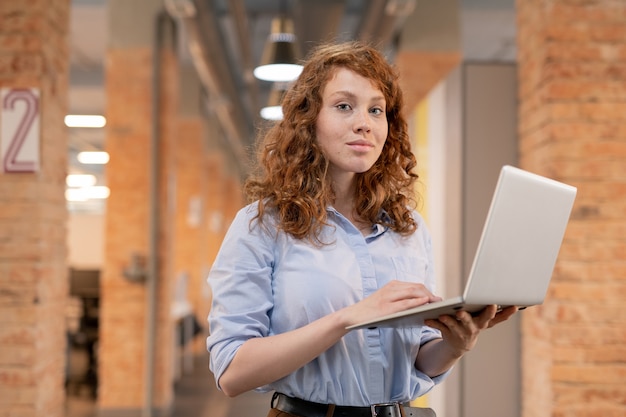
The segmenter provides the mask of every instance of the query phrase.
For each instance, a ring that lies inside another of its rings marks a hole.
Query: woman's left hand
[[[489,305],[477,315],[473,317],[470,313],[463,311],[459,311],[456,316],[444,315],[440,316],[437,320],[426,320],[424,325],[437,329],[441,331],[443,340],[454,353],[461,356],[475,346],[479,333],[484,330],[509,319],[514,313],[518,311],[517,307],[513,306],[505,308],[499,311],[497,305]]]

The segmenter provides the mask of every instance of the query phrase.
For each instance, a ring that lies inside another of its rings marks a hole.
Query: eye
[[[375,115],[380,115],[384,114],[384,110],[383,109],[379,107],[374,107],[376,108],[369,109],[371,110],[369,111]]]
[[[351,106],[349,104],[345,103],[341,103],[341,104],[336,105],[336,108],[340,110],[346,111],[351,109]]]

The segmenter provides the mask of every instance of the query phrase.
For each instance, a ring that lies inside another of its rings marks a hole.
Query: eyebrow
[[[340,90],[330,94],[330,97],[339,96],[346,96],[352,99],[356,99],[357,98],[356,94],[352,93],[351,91],[345,90]],[[385,101],[385,97],[381,94],[382,95],[377,95],[372,97],[370,100],[373,101]]]

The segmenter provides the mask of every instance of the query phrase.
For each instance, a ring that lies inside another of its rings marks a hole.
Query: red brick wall
[[[522,314],[523,350],[523,416],[614,417],[626,415],[626,316],[623,305],[626,293],[626,2],[617,0],[517,0],[520,116],[519,126],[521,166],[577,186],[578,196],[546,302],[542,307],[528,310]]]
[[[149,47],[109,50],[107,73],[107,104],[108,128],[106,145],[111,159],[107,169],[107,181],[112,191],[107,205],[105,259],[101,288],[101,337],[99,371],[100,375],[99,407],[104,410],[141,409],[145,403],[145,357],[149,353],[146,333],[147,283],[130,282],[122,275],[133,253],[137,253],[149,260],[150,185],[152,136],[152,53]],[[157,233],[158,251],[158,270],[156,276],[156,326],[153,380],[153,408],[166,410],[173,401],[172,371],[174,326],[170,313],[174,276],[173,255],[176,248],[173,238],[175,213],[172,201],[175,189],[172,185],[178,136],[177,114],[178,106],[178,75],[176,58],[172,49],[162,51],[160,88],[161,102],[158,120],[159,144],[159,187],[158,191],[159,229]]]
[[[203,145],[202,130],[202,119],[198,117],[192,118],[179,119],[179,139],[177,144],[175,164],[176,180],[176,191],[175,196],[176,212],[174,238],[176,245],[176,249],[174,261],[174,273],[177,278],[183,273],[188,276],[188,297],[196,306],[202,303],[200,285],[204,264],[202,237],[204,230],[202,221],[204,217],[203,208],[206,204],[203,192],[203,187],[207,179],[203,173],[206,159],[206,151]]]
[[[176,170],[176,228],[174,237],[176,248],[174,259],[176,276],[184,272],[189,278],[187,296],[192,305],[198,321],[206,331],[208,327],[206,321],[210,306],[210,290],[206,282],[207,274],[216,254],[227,227],[225,208],[226,173],[224,169],[223,154],[210,150],[207,144],[205,120],[198,116],[181,118],[179,122],[179,140],[177,145]],[[206,353],[206,343],[204,337],[198,335],[194,343],[193,351],[197,353]],[[199,202],[199,206],[193,208],[194,213],[189,212],[192,201]],[[236,199],[237,209],[241,204],[240,199]],[[199,218],[189,219],[190,214]],[[236,189],[240,189],[240,185],[235,185]],[[190,223],[191,219],[199,223]]]
[[[107,183],[111,190],[107,205],[105,225],[105,248],[104,263],[101,278],[99,369],[99,408],[140,408],[143,403],[143,379],[144,375],[146,298],[145,286],[125,280],[122,274],[134,252],[147,257],[148,248],[149,196],[150,153],[151,67],[152,54],[149,48],[123,50],[111,50],[107,52],[106,83],[107,108],[106,149],[111,157],[106,169]]]
[[[37,88],[40,92],[40,170],[36,173],[0,174],[0,416],[64,416],[65,338],[65,304],[68,287],[66,260],[65,228],[67,216],[64,199],[67,139],[63,118],[67,109],[68,67],[67,33],[69,14],[69,0],[3,0],[0,4],[0,88]]]

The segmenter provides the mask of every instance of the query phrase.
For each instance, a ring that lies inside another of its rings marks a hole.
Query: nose
[[[363,113],[364,112],[358,112],[356,116],[355,117],[354,130],[357,132],[370,132],[371,128],[369,122],[368,115]]]

